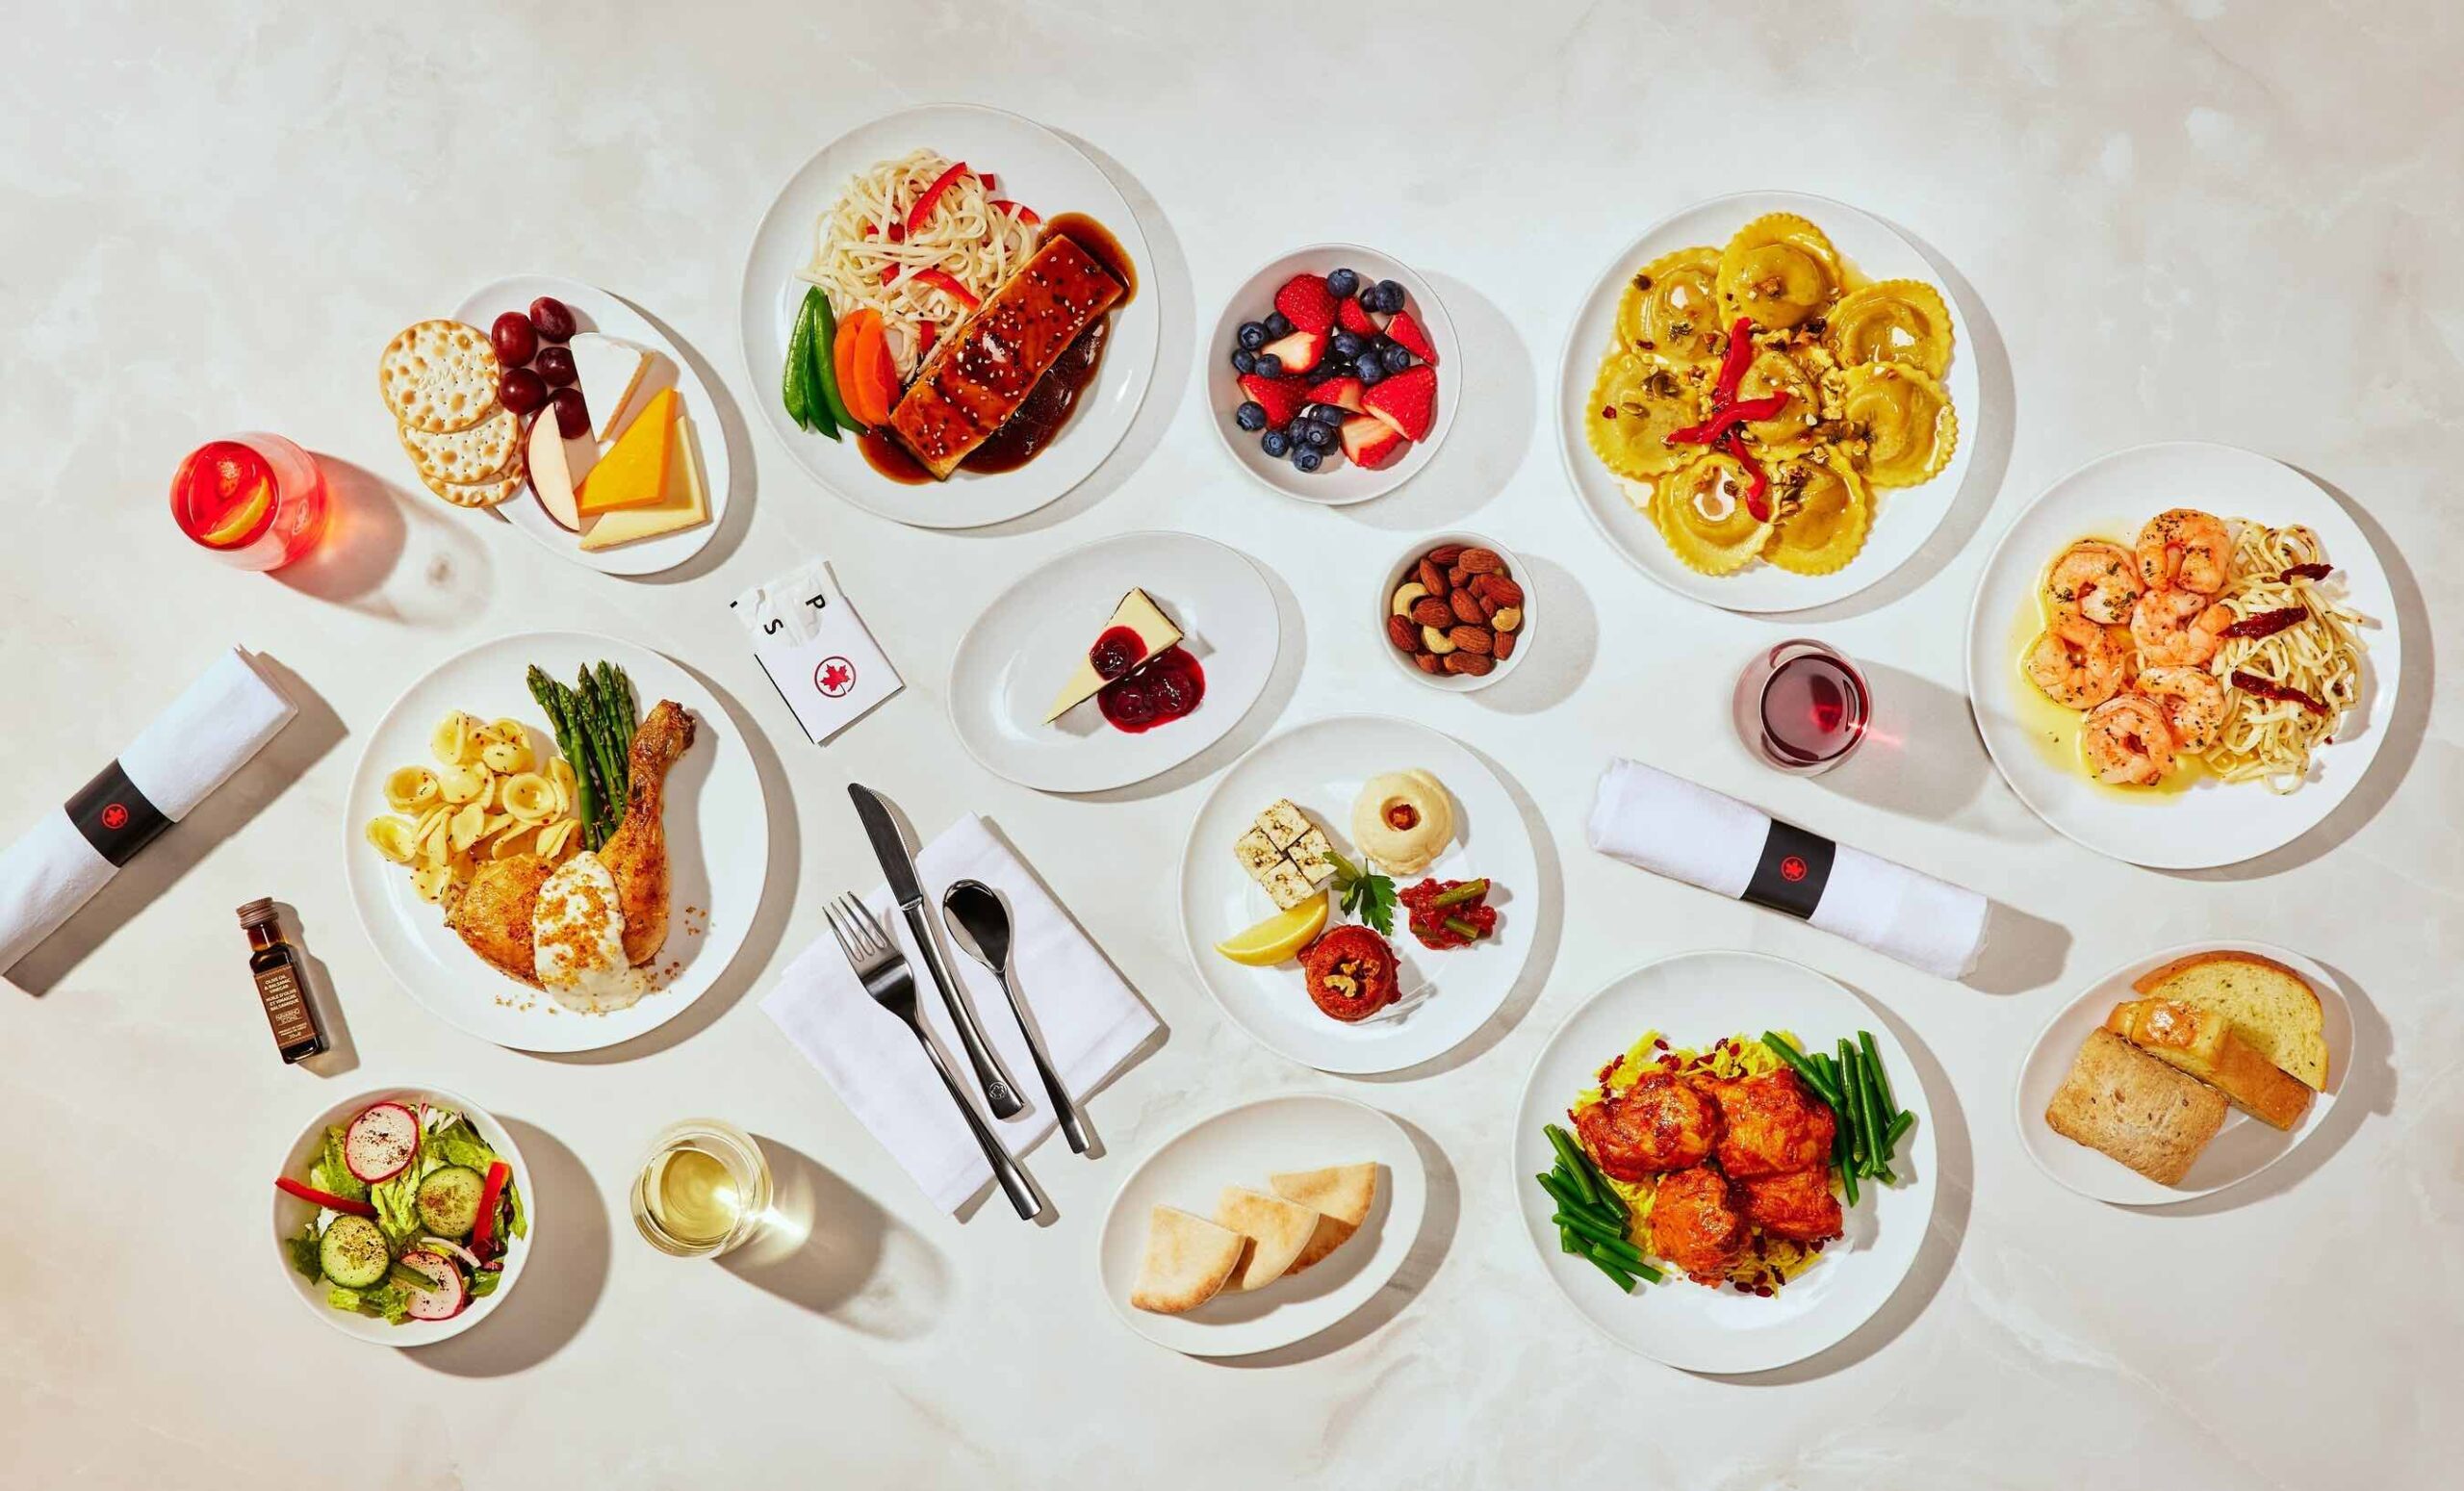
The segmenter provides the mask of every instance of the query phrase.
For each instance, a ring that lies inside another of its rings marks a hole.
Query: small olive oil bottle
[[[284,1062],[293,1064],[329,1049],[302,977],[300,955],[285,938],[279,927],[274,901],[266,897],[242,906],[237,913],[251,946],[249,964],[260,999]]]

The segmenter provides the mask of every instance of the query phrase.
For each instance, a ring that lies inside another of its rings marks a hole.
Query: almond
[[[1502,558],[1496,552],[1476,547],[1464,549],[1458,558],[1454,562],[1469,574],[1499,574],[1503,572],[1505,567]]]
[[[1408,655],[1418,651],[1420,636],[1418,629],[1409,618],[1399,615],[1389,615],[1386,628],[1390,639],[1397,648]]]
[[[1511,656],[1517,643],[1517,634],[1510,631],[1502,631],[1496,637],[1494,647],[1494,656],[1502,662]]]
[[[1456,652],[1456,645],[1449,631],[1442,630],[1435,627],[1424,627],[1422,632],[1422,644],[1430,652],[1442,656]]]
[[[1445,671],[1443,659],[1434,655],[1426,653],[1417,653],[1414,657],[1414,661],[1423,672],[1433,675],[1441,674]]]
[[[1490,619],[1490,623],[1494,630],[1502,633],[1512,633],[1518,630],[1523,619],[1523,612],[1521,607],[1507,605],[1497,607]]]
[[[1482,576],[1476,583],[1476,592],[1494,600],[1502,606],[1521,606],[1525,600],[1525,592],[1520,584],[1503,574]]]
[[[1442,545],[1430,551],[1426,556],[1433,563],[1442,567],[1450,566],[1455,563],[1463,551],[1464,545]]]
[[[1427,595],[1442,596],[1451,588],[1443,570],[1428,560],[1424,558],[1417,567],[1417,578]]]
[[[1466,584],[1470,572],[1466,571],[1458,562],[1448,569],[1447,574],[1450,588],[1459,588]]]
[[[1476,597],[1467,590],[1457,590],[1449,597],[1453,619],[1468,625],[1477,626],[1485,620]]]
[[[1423,626],[1443,628],[1451,625],[1455,619],[1454,610],[1447,601],[1432,596],[1420,599],[1413,605],[1409,614],[1412,621]]]
[[[1391,604],[1392,613],[1397,616],[1408,616],[1414,603],[1429,592],[1415,579],[1402,585],[1396,592]]]
[[[1477,604],[1484,619],[1493,622],[1495,615],[1500,608],[1496,602],[1484,596],[1478,596]]]
[[[1493,651],[1494,641],[1493,634],[1483,627],[1466,624],[1453,627],[1448,634],[1456,649],[1463,652],[1485,655]]]
[[[1457,652],[1444,658],[1444,665],[1448,672],[1475,677],[1482,677],[1493,671],[1495,665],[1491,657],[1477,654]]]

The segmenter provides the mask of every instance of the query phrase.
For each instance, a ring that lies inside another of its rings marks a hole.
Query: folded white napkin
[[[297,711],[237,648],[222,656],[120,755],[116,765],[142,801],[117,802],[99,778],[78,798],[98,794],[86,812],[92,830],[105,835],[146,821],[145,805],[169,823],[181,820],[268,742]],[[64,809],[53,809],[0,857],[0,972],[4,972],[84,905],[116,871],[117,865]],[[143,843],[141,836],[128,846],[132,853]]]
[[[1983,895],[1772,819],[1758,809],[1645,764],[1613,759],[1600,780],[1586,833],[1593,849],[1636,865],[1734,898],[1744,898],[1780,910],[1938,976],[1959,979],[1973,969],[1984,942],[1989,902]]]
[[[992,1179],[992,1171],[910,1029],[867,996],[834,936],[824,935],[794,959],[761,1007],[796,1046],[819,1068],[841,1098],[937,1206],[952,1212]],[[1082,1098],[1109,1076],[1158,1028],[1157,1018],[1040,882],[979,817],[968,814],[922,849],[915,865],[937,922],[942,891],[957,880],[974,878],[1002,894],[1013,919],[1012,982],[1034,1016],[1056,1073],[1072,1098]],[[1009,1120],[990,1120],[940,995],[920,962],[905,922],[885,887],[864,902],[908,957],[921,1012],[967,1095],[1014,1156],[1025,1154],[1056,1126],[1022,1033],[992,972],[953,945],[944,958],[1025,1108]]]

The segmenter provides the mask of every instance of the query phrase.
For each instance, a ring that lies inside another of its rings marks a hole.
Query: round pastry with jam
[[[1310,996],[1321,1012],[1337,1020],[1350,1022],[1365,1018],[1395,1001],[1400,995],[1396,958],[1390,945],[1376,932],[1356,923],[1332,927],[1301,952],[1300,958]]]

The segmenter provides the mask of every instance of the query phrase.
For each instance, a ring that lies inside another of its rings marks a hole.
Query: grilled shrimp
[[[2124,625],[2143,589],[2132,554],[2118,545],[2096,540],[2087,540],[2074,544],[2056,560],[2047,573],[2044,591],[2054,616],[2079,616],[2102,626]]]
[[[2024,666],[2030,679],[2049,699],[2071,709],[2089,709],[2112,698],[2123,684],[2128,654],[2106,630],[2081,617],[2057,617],[2030,648]]]
[[[2137,537],[2136,550],[2141,581],[2149,590],[2173,587],[2212,596],[2221,591],[2229,579],[2233,543],[2230,531],[2220,519],[2198,509],[2175,508],[2158,514],[2144,525]]]
[[[2205,751],[2214,744],[2226,720],[2228,711],[2225,685],[2210,672],[2194,667],[2157,666],[2144,669],[2137,680],[2137,688],[2152,700],[2164,715],[2179,749],[2191,752]]]
[[[2220,649],[2222,630],[2234,622],[2230,608],[2190,589],[2154,588],[2142,595],[2131,616],[2130,634],[2144,666],[2204,666]]]
[[[2099,782],[2118,785],[2154,785],[2171,772],[2175,763],[2173,739],[2164,710],[2143,694],[2124,694],[2109,700],[2089,712],[2082,724],[2080,741],[2083,756]]]

